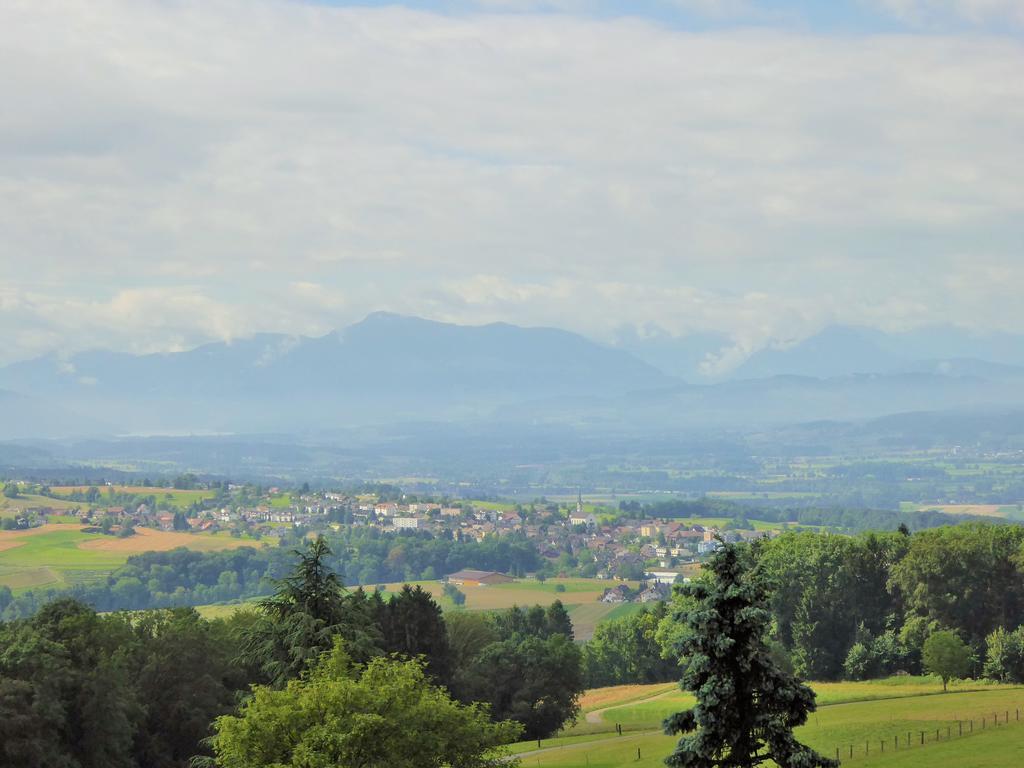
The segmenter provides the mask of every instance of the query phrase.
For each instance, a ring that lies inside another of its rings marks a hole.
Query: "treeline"
[[[71,597],[103,611],[133,610],[206,604],[267,595],[274,581],[291,566],[293,548],[301,545],[301,538],[282,539],[279,547],[241,548],[221,552],[201,553],[183,549],[132,555],[125,564],[97,583],[76,584],[66,590],[36,589],[14,596],[8,588],[0,586],[0,620],[30,616],[44,604],[61,597]],[[386,535],[376,528],[352,528],[326,539],[333,550],[326,564],[340,574],[348,585],[373,585],[395,582],[437,579],[466,567],[520,575],[538,568],[542,562],[534,544],[521,535],[487,537],[481,542],[434,537],[430,533],[411,531]]]
[[[769,582],[776,651],[802,677],[815,680],[863,679],[901,673],[922,673],[925,644],[931,636],[951,631],[969,650],[968,674],[1024,683],[1024,535],[1024,528],[1018,526],[970,523],[915,532],[871,533],[849,536],[811,532],[793,532],[752,545],[758,571]],[[583,651],[588,685],[653,682],[678,674],[672,650],[677,647],[679,626],[658,609],[601,624]],[[674,613],[685,613],[688,605],[675,595]]]
[[[270,596],[228,620],[205,621],[191,608],[102,615],[78,601],[63,599],[47,604],[33,617],[0,625],[0,763],[11,768],[53,766],[88,768],[184,768],[197,756],[207,758],[190,764],[229,768],[290,765],[300,752],[302,765],[394,765],[419,735],[423,764],[502,765],[495,747],[514,738],[546,738],[576,716],[583,683],[571,622],[562,603],[488,614],[457,612],[446,619],[428,592],[407,586],[387,599],[380,592],[346,591],[328,563],[332,552],[322,538],[308,546]]]
[[[948,514],[934,510],[905,512],[877,509],[834,507],[829,508],[807,507],[774,507],[750,505],[715,498],[703,498],[692,500],[671,500],[649,504],[634,502],[620,502],[620,510],[635,516],[651,518],[681,518],[700,517],[725,518],[735,521],[757,520],[773,523],[793,523],[805,526],[823,527],[838,532],[852,533],[895,530],[902,525],[913,531],[979,520],[977,516]]]

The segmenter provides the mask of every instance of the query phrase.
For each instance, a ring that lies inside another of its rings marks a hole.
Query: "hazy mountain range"
[[[265,334],[227,343],[213,343],[185,352],[139,356],[112,352],[88,352],[65,359],[49,356],[0,367],[0,438],[102,434],[308,432],[375,424],[439,421],[566,424],[617,429],[661,429],[674,426],[731,427],[831,419],[869,418],[909,411],[1024,407],[1024,338],[1006,335],[975,335],[955,329],[937,329],[894,335],[861,328],[833,327],[795,345],[758,352],[726,378],[711,380],[701,374],[701,363],[730,342],[712,334],[680,338],[623,336],[613,348],[563,330],[506,325],[460,326],[377,312],[352,326],[318,338]]]

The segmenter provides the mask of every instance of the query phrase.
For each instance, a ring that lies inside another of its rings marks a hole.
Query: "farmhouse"
[[[463,569],[448,576],[448,581],[456,585],[469,586],[485,586],[489,585],[514,582],[513,578],[504,574],[498,573],[467,569]]]

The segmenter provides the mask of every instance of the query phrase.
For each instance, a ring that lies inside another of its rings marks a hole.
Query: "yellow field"
[[[549,579],[542,583],[531,579],[522,579],[508,584],[485,586],[460,586],[459,590],[466,595],[465,610],[500,610],[517,606],[548,605],[557,599],[567,606],[597,604],[604,590],[611,583],[592,579]],[[450,604],[447,600],[442,600],[444,585],[439,581],[424,581],[412,583],[420,586],[445,606]],[[386,584],[386,591],[391,592],[400,590],[403,583]],[[559,583],[567,588],[565,592],[556,592],[555,588]],[[632,587],[636,588],[636,583],[631,583]]]
[[[154,551],[168,551],[182,546],[195,551],[217,551],[248,546],[260,547],[262,543],[223,535],[199,534],[156,530],[143,528],[135,528],[135,535],[127,538],[106,537],[85,541],[78,545],[80,549],[133,554]]]
[[[677,683],[652,684],[651,685],[641,684],[612,686],[587,690],[580,699],[581,710],[585,712],[617,706],[654,697],[679,688]]]
[[[1004,509],[1005,505],[991,504],[950,504],[946,505],[918,505],[918,511],[922,511],[937,510],[949,514],[959,514],[994,517],[1005,517]]]
[[[14,500],[6,497],[0,497],[0,516],[17,513],[27,509],[46,508],[62,511],[77,509],[85,505],[80,502],[75,502],[30,494],[23,494]]]

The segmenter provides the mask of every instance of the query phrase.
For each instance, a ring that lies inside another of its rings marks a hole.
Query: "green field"
[[[947,694],[941,693],[941,683],[934,678],[898,678],[873,682],[812,684],[819,696],[819,708],[797,732],[800,739],[831,758],[839,751],[843,763],[885,766],[952,765],[979,768],[1019,765],[1024,758],[1024,721],[1017,721],[1018,711],[1024,716],[1024,687],[961,683]],[[663,686],[650,686],[652,696],[595,713],[600,722],[582,723],[556,739],[542,742],[540,752],[535,741],[516,745],[512,750],[521,755],[522,765],[607,768],[623,766],[661,766],[677,740],[659,733],[662,717],[691,705],[693,699],[679,691],[668,691]],[[622,686],[621,697],[637,699],[637,686]],[[624,736],[615,735],[614,723],[623,723]]]
[[[457,609],[443,593],[443,585],[438,581],[411,582],[411,586],[420,586],[432,594],[444,610],[501,610],[514,606],[548,605],[556,599],[561,600],[568,610],[578,641],[589,640],[599,622],[621,617],[642,609],[641,604],[605,604],[597,599],[610,582],[593,579],[549,579],[542,583],[531,579],[523,579],[512,583],[485,587],[460,587],[467,596],[466,607]],[[196,609],[207,618],[226,617],[249,604],[233,604],[200,606]],[[403,583],[385,584],[385,596],[402,589]],[[564,592],[555,591],[559,583],[566,588]],[[375,586],[369,585],[365,589],[373,590]],[[637,584],[633,582],[629,585],[635,588]],[[0,584],[4,579],[0,573]]]
[[[216,497],[216,492],[209,490],[182,490],[170,488],[143,486],[128,486],[119,485],[99,487],[100,496],[95,505],[101,507],[115,502],[109,501],[107,494],[108,488],[119,494],[126,493],[142,496],[154,496],[157,502],[165,501],[174,508],[184,510],[196,502]],[[74,492],[84,492],[88,490],[88,486],[55,486],[50,489],[55,496],[66,496]],[[60,503],[60,499],[51,499],[45,497],[38,498],[46,498],[51,502]],[[70,502],[75,505],[86,505],[86,502]]]
[[[65,522],[22,531],[0,532],[0,586],[7,586],[16,591],[36,587],[66,587],[74,584],[99,580],[126,562],[129,556],[147,551],[165,551],[179,547],[203,551],[215,551],[243,546],[262,546],[250,540],[232,538],[227,533],[211,534],[198,534],[137,529],[136,535],[125,539],[83,532],[79,526]]]
[[[23,537],[15,540],[11,537],[0,539],[0,545],[10,547],[0,550],[0,585],[6,585],[15,590],[41,586],[68,586],[73,583],[95,579],[123,564],[129,555],[122,553],[83,549],[78,546],[86,542],[110,538],[97,534],[85,534],[73,526],[61,526],[61,528]],[[9,546],[12,541],[16,541],[18,546]]]
[[[48,508],[60,511],[68,511],[85,507],[85,503],[69,501],[31,494],[22,494],[13,499],[0,496],[0,517],[12,517],[22,513],[26,509]]]

